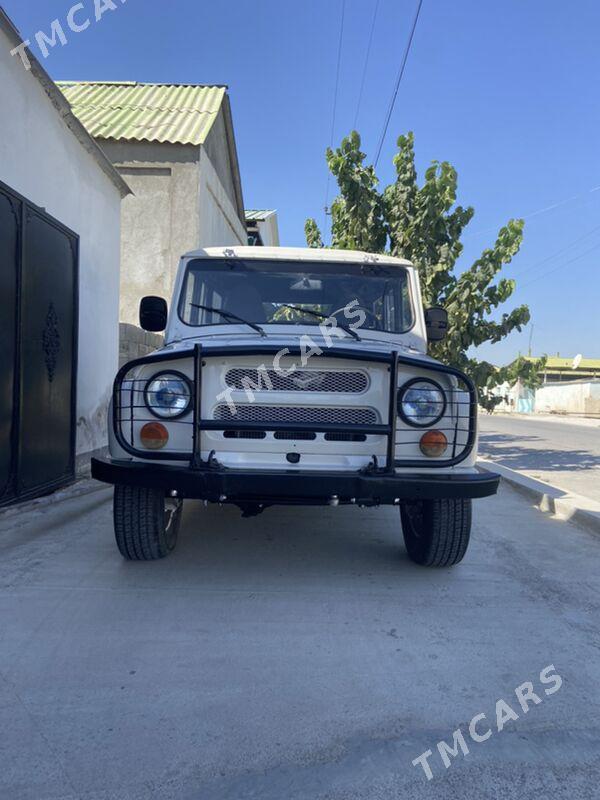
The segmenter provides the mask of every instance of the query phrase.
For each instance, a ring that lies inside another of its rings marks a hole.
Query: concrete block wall
[[[119,366],[122,366],[129,361],[144,356],[161,347],[164,342],[164,337],[160,334],[153,333],[145,331],[137,326],[127,323],[120,323],[119,328]]]

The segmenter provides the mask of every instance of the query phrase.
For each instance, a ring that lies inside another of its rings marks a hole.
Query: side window
[[[223,295],[215,289],[212,289],[208,292],[211,297],[204,303],[214,308],[223,308]],[[220,315],[212,313],[212,317],[215,317],[211,321],[213,322],[222,321],[222,317]],[[203,312],[208,316],[210,315],[210,312]]]
[[[388,285],[385,290],[384,303],[384,327],[388,330],[397,330],[396,315],[396,291],[393,285]]]
[[[189,271],[185,281],[184,292],[182,296],[182,304],[180,307],[180,314],[185,321],[196,325],[198,310],[193,308],[190,303],[194,302],[195,273]]]
[[[409,329],[412,325],[413,321],[412,314],[412,309],[410,299],[409,278],[407,274],[400,287],[399,308],[399,328],[404,331]]]
[[[194,304],[209,306],[219,308],[223,308],[223,295],[212,286],[202,272],[193,269],[188,271],[187,278],[183,295],[181,312],[184,320],[189,325],[202,325],[211,324],[221,321],[220,315],[197,308]]]

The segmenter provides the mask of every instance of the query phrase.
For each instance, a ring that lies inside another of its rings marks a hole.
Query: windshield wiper
[[[192,307],[210,312],[219,314],[225,318],[237,321],[250,327],[259,333],[263,337],[267,337],[267,334],[261,326],[255,323],[249,321],[233,313],[215,307],[189,302]]]
[[[361,338],[354,329],[347,325],[339,322],[337,318],[307,309],[304,309],[298,306],[283,303],[278,304],[278,305],[310,315],[323,320],[335,319],[337,327],[344,331],[354,338],[357,341],[362,341]]]

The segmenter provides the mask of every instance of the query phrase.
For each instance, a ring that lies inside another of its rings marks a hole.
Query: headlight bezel
[[[447,399],[446,392],[442,386],[434,380],[428,377],[415,377],[406,382],[398,389],[397,398],[397,409],[398,415],[404,423],[414,428],[421,429],[430,428],[438,423],[445,415],[447,408]],[[419,383],[429,384],[431,387],[440,392],[442,399],[442,404],[440,412],[435,418],[423,423],[415,421],[414,417],[410,417],[405,414],[403,406],[405,394],[410,388]]]
[[[191,411],[193,403],[193,388],[192,383],[188,376],[177,370],[171,370],[165,369],[152,375],[146,382],[143,393],[144,397],[144,402],[147,409],[154,417],[163,421],[169,421],[179,419]],[[188,401],[185,408],[175,414],[162,414],[156,411],[156,406],[151,405],[148,398],[151,385],[158,380],[166,378],[165,377],[182,381],[186,387],[189,394]]]

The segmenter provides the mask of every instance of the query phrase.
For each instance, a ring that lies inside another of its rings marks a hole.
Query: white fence
[[[573,381],[548,383],[536,390],[534,408],[535,413],[550,413],[573,414],[592,416],[600,416],[600,380],[577,380]]]

